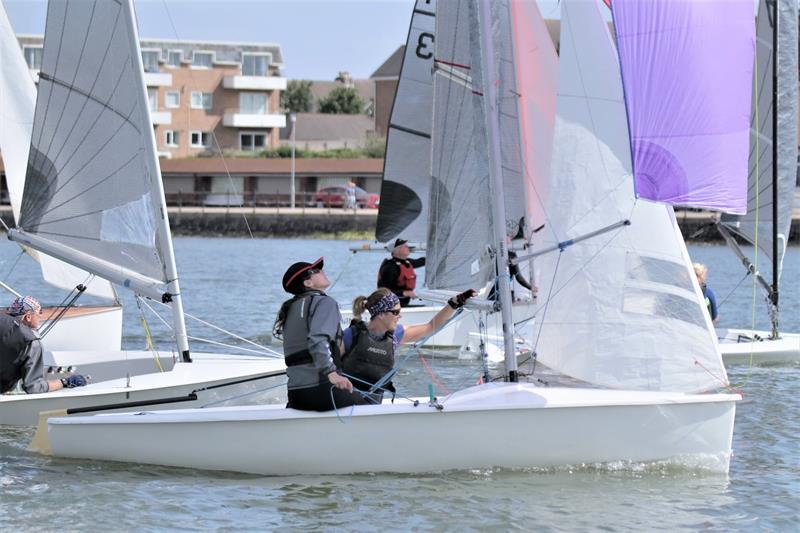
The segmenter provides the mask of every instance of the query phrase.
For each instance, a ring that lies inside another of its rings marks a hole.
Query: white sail
[[[161,189],[160,174],[155,153],[132,16],[124,2],[54,2],[49,5],[38,97],[19,225],[37,249],[53,248],[74,250],[76,257],[69,261],[100,274],[92,265],[98,260],[108,269],[118,268],[124,278],[146,278],[155,286],[167,283],[165,251],[169,238],[159,220],[166,216]]]
[[[756,80],[751,121],[747,214],[742,216],[722,216],[723,223],[731,230],[755,245],[770,263],[776,261],[780,270],[789,235],[797,174],[798,96],[798,7],[795,1],[777,1],[778,11],[777,102],[773,102],[773,39],[775,28],[772,11],[774,3],[760,0],[757,20],[756,63],[754,72]],[[773,157],[773,145],[777,141],[777,181],[774,180]],[[777,220],[773,213],[773,190],[777,186]],[[777,109],[777,131],[773,133],[773,109]],[[777,241],[778,258],[773,258],[773,239]],[[769,271],[759,260],[759,271]]]
[[[560,67],[554,154],[549,187],[554,192],[546,201],[547,222],[541,234],[545,245],[567,241],[627,219],[632,223],[535,259],[541,298],[550,298],[544,310],[537,315],[542,330],[537,342],[538,359],[549,367],[595,385],[642,390],[703,391],[726,383],[726,376],[707,314],[671,207],[634,198],[630,149],[619,67],[608,27],[595,2],[562,1]]]
[[[376,228],[376,239],[385,242],[398,237],[415,242],[425,242],[427,235],[428,209],[430,182],[430,159],[419,154],[430,154],[432,118],[434,38],[436,0],[417,0],[410,26],[387,134],[387,146],[381,193],[381,201]]]
[[[476,14],[472,2],[443,2],[438,5],[436,24],[437,36],[434,81],[434,113],[431,170],[431,186],[427,242],[426,287],[433,289],[463,289],[484,286],[494,274],[494,260],[486,245],[493,241],[492,190],[489,178],[487,139],[483,108],[481,63]]]
[[[20,209],[27,167],[36,98],[36,89],[29,71],[2,3],[0,3],[0,61],[2,61],[4,75],[0,81],[0,148],[2,152],[6,178],[14,219],[19,221]],[[107,299],[115,299],[116,295],[108,282],[96,278],[87,284],[90,275],[86,272],[46,255],[30,250],[28,251],[40,264],[44,280],[50,284],[63,289],[72,290],[79,284],[84,284],[87,288],[85,293]]]

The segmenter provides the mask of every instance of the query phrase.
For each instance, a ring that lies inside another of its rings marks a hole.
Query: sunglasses
[[[399,316],[401,313],[401,309],[392,309],[385,312],[390,313],[394,315],[395,316]]]
[[[317,274],[322,272],[322,269],[310,269],[307,271],[307,275],[310,276]]]

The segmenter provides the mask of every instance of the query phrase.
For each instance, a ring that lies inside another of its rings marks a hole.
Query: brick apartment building
[[[276,44],[156,40],[142,39],[140,43],[151,113],[159,156],[169,158],[184,158],[217,151],[216,143],[224,149],[245,150],[260,150],[277,146],[280,129],[286,127],[286,119],[280,108],[280,92],[286,89],[287,81],[279,72],[283,64],[280,46]],[[43,36],[17,36],[26,60],[35,79],[41,64]]]

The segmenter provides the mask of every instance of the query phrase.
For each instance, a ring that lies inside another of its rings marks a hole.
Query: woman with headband
[[[432,334],[448,320],[452,317],[456,310],[464,306],[467,300],[478,293],[471,289],[455,296],[427,323],[404,327],[399,321],[401,312],[401,305],[399,297],[387,288],[379,288],[367,297],[359,296],[353,301],[353,315],[358,318],[365,312],[369,313],[369,321],[354,320],[350,327],[344,330],[342,340],[342,368],[344,376],[350,376],[353,386],[362,391],[368,391],[394,368],[394,356],[398,345],[402,343],[412,343]],[[384,389],[394,392],[394,386],[389,382],[373,392],[370,399],[376,403],[381,403]]]

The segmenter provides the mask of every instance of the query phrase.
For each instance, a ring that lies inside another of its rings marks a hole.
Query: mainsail
[[[97,272],[96,264],[119,273],[117,283],[140,279],[139,292],[160,297],[168,280],[162,248],[169,237],[155,219],[165,217],[159,167],[156,159],[132,16],[124,2],[51,2],[48,9],[43,57],[25,186],[18,225],[29,238],[34,238],[61,251],[70,250],[83,268]]]
[[[387,134],[387,145],[381,193],[381,201],[376,228],[376,239],[385,242],[399,236],[414,242],[425,242],[427,235],[427,224],[430,181],[430,159],[419,154],[430,154],[433,83],[432,76],[435,39],[434,35],[436,0],[417,0],[412,17]]]
[[[24,193],[17,230],[10,230],[9,238],[84,269],[145,296],[172,304],[177,341],[185,360],[189,360],[182,306],[153,131],[149,112],[132,0],[49,2],[44,47]]]
[[[631,153],[620,72],[614,45],[598,5],[594,2],[561,1],[560,67],[553,161],[547,186],[552,192],[545,203],[547,222],[535,241],[537,248],[565,243],[562,250],[535,258],[540,300],[545,298],[534,329],[541,332],[535,343],[538,360],[557,371],[595,385],[627,389],[693,391],[707,390],[726,383],[725,372],[687,253],[671,207],[635,198],[631,166]],[[571,245],[568,241],[624,221],[631,223]]]
[[[484,286],[494,274],[494,262],[487,245],[493,241],[494,224],[504,222],[492,220],[492,188],[489,177],[487,140],[482,97],[483,92],[478,24],[473,2],[440,2],[437,7],[436,30],[437,35],[434,78],[431,183],[427,243],[426,286],[431,289],[462,289]]]
[[[14,219],[18,222],[27,167],[36,98],[36,89],[5,10],[0,2],[0,61],[3,67],[4,76],[0,80],[0,139],[7,186]],[[81,284],[86,285],[86,293],[108,299],[117,297],[109,283],[97,278],[87,283],[91,276],[86,272],[46,255],[27,249],[40,264],[44,280],[54,286],[70,290]]]
[[[753,0],[713,0],[696,2],[689,0],[615,0],[611,3],[617,38],[631,141],[636,192],[640,197],[672,204],[743,214],[747,211],[746,177],[754,44]]]
[[[773,41],[775,29],[774,17],[771,7],[775,2],[759,1],[755,74],[756,85],[753,97],[750,137],[747,214],[742,216],[723,215],[722,224],[757,247],[770,262],[776,262],[780,271],[790,229],[797,171],[798,97],[798,4],[793,1],[778,1],[777,102],[773,102]],[[777,143],[777,168],[773,168],[773,143]],[[773,131],[773,109],[777,109],[777,131]],[[773,219],[773,198],[777,198],[777,218]],[[777,238],[777,257],[773,257],[773,242]]]

